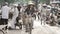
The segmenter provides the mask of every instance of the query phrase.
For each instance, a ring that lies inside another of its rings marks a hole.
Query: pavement
[[[35,21],[36,23],[40,23],[40,25],[36,24],[39,26],[35,26],[35,28],[32,33],[33,34],[60,34],[60,27],[47,25],[48,24],[42,25],[41,26],[41,21]]]
[[[39,20],[34,20],[34,27],[33,25],[34,29],[32,30],[32,34],[60,34],[60,27],[47,25],[48,24],[43,25],[45,24],[41,25],[41,21]],[[28,34],[30,33],[26,33],[24,28],[21,30],[8,30],[8,33],[6,34]]]

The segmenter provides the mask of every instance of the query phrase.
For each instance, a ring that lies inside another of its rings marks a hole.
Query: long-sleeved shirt
[[[9,17],[8,18],[10,9],[7,5],[5,6],[3,6],[1,10],[2,12],[2,18],[4,19],[8,19]]]

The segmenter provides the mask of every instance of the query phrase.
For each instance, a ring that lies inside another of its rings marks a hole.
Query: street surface
[[[60,27],[54,26],[50,26],[46,24],[44,25],[45,24],[41,25],[41,21],[37,19],[35,20],[34,21],[34,27],[33,25],[34,29],[32,30],[32,34],[60,34]],[[26,33],[24,28],[21,30],[8,30],[8,33],[6,34],[29,34],[27,33]],[[2,27],[2,26],[1,25],[1,27]]]

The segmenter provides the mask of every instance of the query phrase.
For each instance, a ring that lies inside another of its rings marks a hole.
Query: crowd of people
[[[8,29],[16,29],[16,26],[18,26],[21,30],[23,25],[26,29],[26,33],[27,32],[29,31],[29,27],[33,29],[33,20],[36,20],[36,16],[38,16],[38,20],[41,20],[41,24],[43,23],[42,21],[44,21],[44,26],[46,24],[54,25],[59,24],[60,24],[59,20],[60,22],[60,9],[58,5],[57,6],[53,5],[48,4],[50,5],[48,5],[44,3],[43,4],[41,3],[37,5],[37,9],[34,2],[33,1],[29,1],[29,3],[28,4],[24,4],[22,7],[20,4],[12,4],[12,6],[8,6],[8,3],[7,2],[2,6],[1,11],[1,23],[0,24],[6,25],[6,24],[10,25],[8,27]],[[7,29],[7,25],[5,28]],[[3,29],[4,29],[4,28],[3,27]]]

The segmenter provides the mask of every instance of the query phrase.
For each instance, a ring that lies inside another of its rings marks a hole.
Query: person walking
[[[47,23],[45,21],[46,20],[46,7],[48,6],[46,4],[43,4],[43,6],[42,6],[42,10],[41,10],[41,24],[43,23],[45,25]],[[43,22],[44,22],[44,23]]]
[[[19,13],[17,8],[17,4],[12,5],[15,6],[11,9],[13,9],[13,16],[12,17],[11,22],[10,25],[11,23],[10,29],[16,29],[15,25],[16,23],[16,18],[17,18]]]
[[[35,11],[36,11],[34,5],[36,5],[32,2],[34,1],[29,1],[28,5],[25,11],[25,14],[27,14],[25,22],[26,26],[26,32],[28,32],[28,27],[29,27],[33,29],[33,23],[32,16]],[[28,20],[29,20],[29,21],[28,22]],[[30,26],[31,26],[32,27],[30,27]]]
[[[6,1],[5,3],[2,7],[1,9],[2,13],[2,18],[1,18],[3,25],[7,25],[8,24],[9,14],[10,8],[8,7],[8,3]],[[7,26],[4,28],[2,29],[7,29]]]

